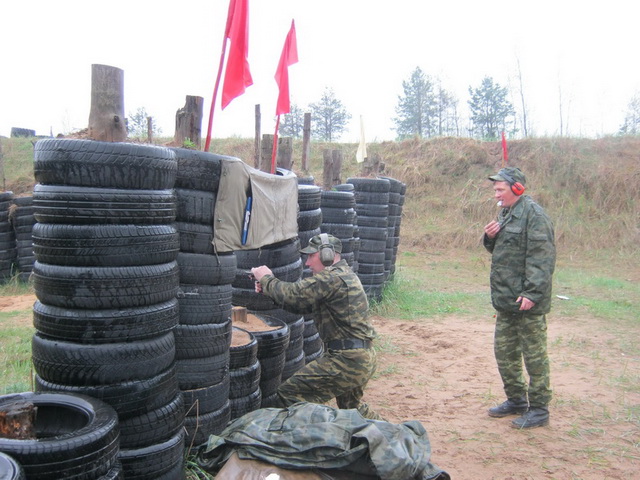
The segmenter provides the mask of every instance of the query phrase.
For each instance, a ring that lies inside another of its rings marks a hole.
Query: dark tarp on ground
[[[220,435],[211,435],[207,444],[200,449],[196,462],[204,469],[213,473],[217,472],[235,451],[241,459],[260,460],[283,468],[296,469],[333,469],[378,477],[383,480],[414,480],[450,479],[448,474],[430,462],[431,450],[427,432],[419,421],[411,421],[395,424],[387,422],[365,419],[354,409],[338,409],[323,405],[301,402],[286,408],[265,408],[252,411],[231,422]]]
[[[238,250],[255,249],[297,237],[298,231],[298,187],[296,174],[273,175],[256,169],[235,158],[226,158],[221,160],[221,175],[216,200],[214,215],[214,237],[213,242],[215,250],[220,253]],[[252,212],[246,244],[242,245],[241,240],[248,194],[252,195]]]

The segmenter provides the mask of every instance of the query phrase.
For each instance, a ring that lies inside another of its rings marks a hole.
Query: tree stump
[[[255,104],[255,129],[254,152],[254,168],[259,169],[261,158],[261,115],[260,104]]]
[[[303,136],[303,140],[302,163],[301,167],[305,174],[308,172],[310,152],[311,128],[311,115],[308,111],[304,115]]]
[[[16,401],[16,402],[5,406],[0,412],[0,437],[15,439],[28,440],[36,439],[35,426],[35,418],[37,411],[37,407],[32,403],[24,401]]]
[[[278,139],[277,162],[277,166],[289,170],[293,170],[293,141],[292,137],[279,137]]]
[[[326,190],[330,190],[335,185],[342,183],[341,178],[341,168],[342,166],[343,154],[341,150],[335,150],[325,149],[323,152],[323,188]]]
[[[203,97],[193,96],[187,95],[185,105],[183,108],[177,110],[176,115],[174,141],[177,145],[183,145],[186,138],[199,148],[201,144],[201,130],[203,111]]]
[[[272,150],[273,147],[274,135],[270,134],[263,134],[262,138],[261,147],[261,152],[260,159],[259,170],[269,173],[271,172]]]
[[[127,136],[124,109],[124,73],[121,69],[105,65],[92,64],[91,101],[88,134],[89,138],[100,141],[119,142],[124,141]]]

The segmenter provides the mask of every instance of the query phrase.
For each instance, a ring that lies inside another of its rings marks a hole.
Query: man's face
[[[509,208],[515,204],[519,198],[519,197],[512,192],[509,182],[499,181],[493,181],[494,197],[499,202],[501,202],[501,207],[505,208]]]
[[[324,269],[325,267],[320,260],[320,256],[319,252],[315,252],[317,253],[308,254],[305,264],[308,268],[309,267],[314,274],[318,273]]]

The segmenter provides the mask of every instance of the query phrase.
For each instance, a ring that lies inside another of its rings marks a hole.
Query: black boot
[[[509,399],[497,406],[493,407],[488,410],[488,416],[499,418],[511,415],[521,414],[526,412],[528,408],[528,403],[526,398],[522,397],[518,398]]]
[[[512,421],[512,427],[521,429],[526,428],[532,428],[544,426],[549,423],[549,412],[547,407],[532,407],[520,417]]]

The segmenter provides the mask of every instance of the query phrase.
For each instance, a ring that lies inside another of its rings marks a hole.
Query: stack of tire
[[[381,301],[386,278],[385,273],[385,265],[388,231],[389,199],[390,181],[383,178],[348,178],[347,183],[354,185],[354,190],[360,246],[358,257],[358,276],[370,300]]]
[[[32,277],[37,300],[33,308],[35,332],[32,342],[32,356],[37,390],[86,395],[100,399],[113,407],[118,415],[120,430],[119,458],[125,478],[142,480],[182,478],[184,469],[184,401],[176,382],[174,330],[179,320],[177,294],[179,283],[178,256],[179,238],[175,228],[176,202],[173,189],[177,170],[175,155],[169,149],[147,145],[64,139],[49,139],[36,142],[34,168],[37,183],[33,193],[34,217],[33,240],[35,259]]]
[[[386,179],[390,182],[389,201],[388,230],[387,244],[385,251],[385,282],[388,283],[395,273],[396,267],[397,254],[400,241],[400,231],[402,216],[402,211],[405,199],[406,189],[406,184],[396,179],[389,177],[380,177]]]
[[[333,187],[336,189],[323,191],[321,195],[321,207],[323,220],[320,228],[322,233],[328,233],[340,239],[342,244],[342,249],[341,258],[345,260],[352,268],[358,267],[356,255],[356,247],[359,242],[359,238],[356,233],[357,225],[357,217],[355,197],[352,184],[343,184]]]
[[[0,412],[17,411],[21,409],[26,413],[31,409],[36,412],[36,420],[33,425],[34,438],[0,438],[0,478],[4,480],[56,480],[60,479],[75,480],[90,480],[123,479],[122,463],[118,460],[119,442],[119,427],[117,415],[113,408],[104,402],[88,396],[56,393],[41,393],[25,392],[0,397]]]
[[[13,206],[10,213],[11,222],[16,240],[16,269],[19,280],[27,282],[32,272],[35,256],[33,252],[32,235],[32,230],[35,223],[33,200],[32,195],[13,198]]]
[[[10,221],[9,212],[13,197],[13,193],[9,191],[0,193],[0,281],[8,281],[13,275],[14,271],[13,267],[16,256],[16,244],[15,235]]]
[[[302,248],[307,246],[309,239],[322,232],[320,228],[323,221],[323,213],[321,209],[321,195],[322,191],[319,186],[312,185],[298,184],[298,215],[297,219],[298,225],[298,237]]]
[[[177,202],[176,227],[180,236],[180,251],[177,258],[180,274],[180,285],[178,296],[180,319],[175,331],[176,341],[176,363],[178,374],[178,384],[184,398],[186,411],[185,424],[188,446],[199,445],[207,442],[209,435],[220,433],[229,421],[231,410],[229,399],[230,384],[229,365],[232,330],[231,315],[232,282],[236,275],[237,259],[233,252],[219,254],[214,251],[213,242],[214,209],[220,178],[223,157],[211,153],[173,147],[178,166],[175,187]]]
[[[229,370],[230,382],[229,400],[230,404],[230,421],[256,409],[261,407],[262,393],[260,388],[261,366],[257,356],[258,344],[254,335],[250,332],[239,327],[234,326],[232,330],[232,339],[230,349],[230,366]]]

